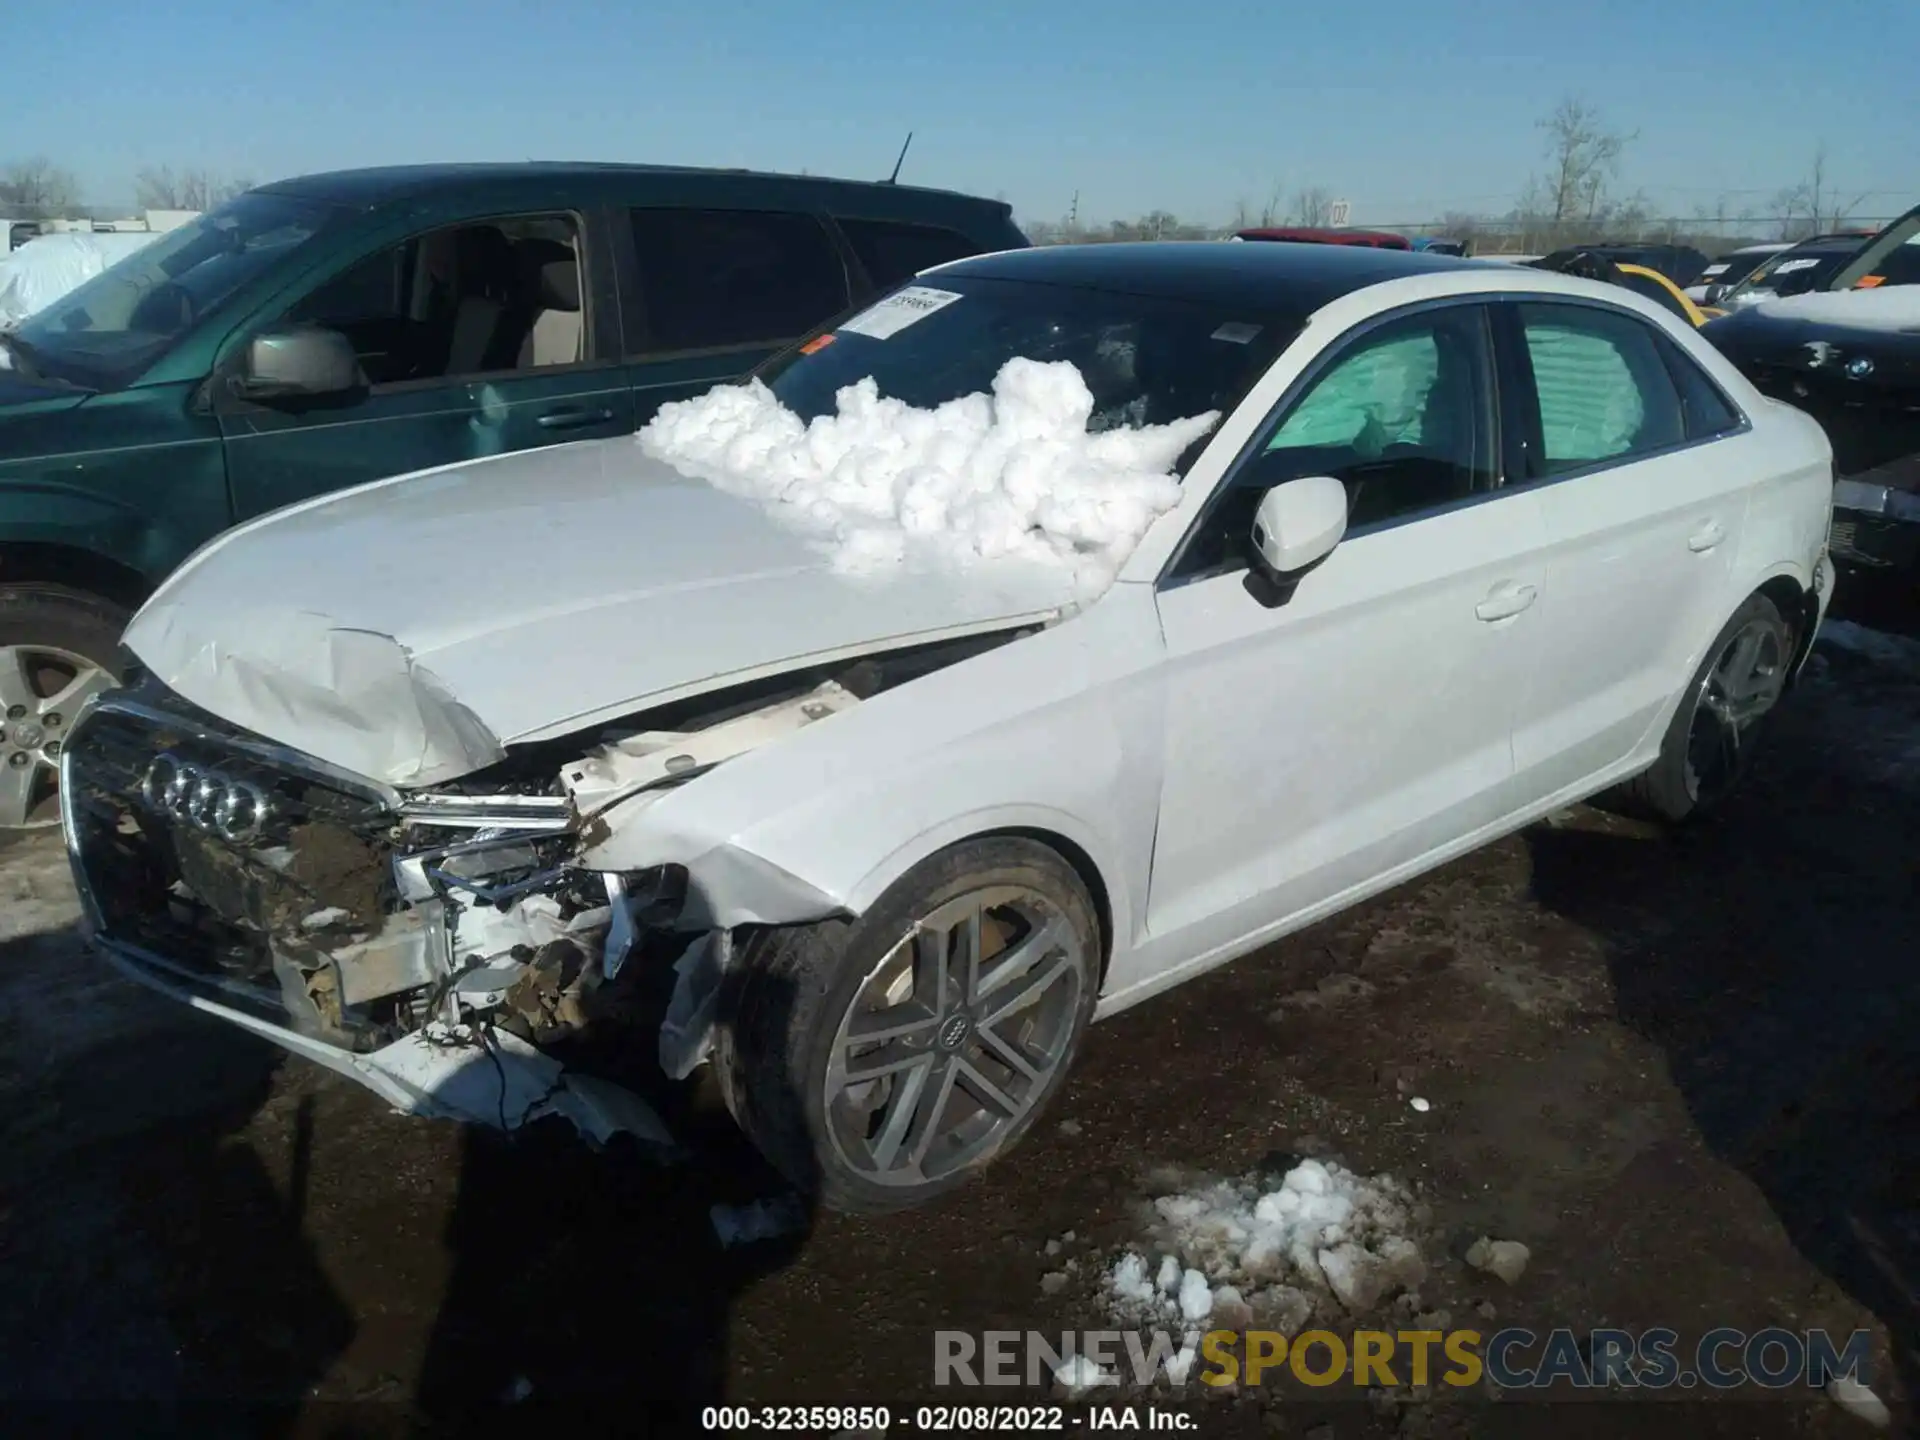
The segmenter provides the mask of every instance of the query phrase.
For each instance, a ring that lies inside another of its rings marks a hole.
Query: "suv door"
[[[1512,714],[1535,664],[1542,534],[1534,496],[1503,491],[1492,346],[1485,304],[1453,301],[1367,325],[1332,346],[1240,459],[1162,579],[1156,598],[1165,642],[1163,790],[1149,884],[1148,929],[1182,952],[1225,944],[1380,880],[1498,821],[1510,811]],[[1276,482],[1332,474],[1348,486],[1348,534],[1283,605],[1267,609],[1246,584],[1245,548],[1258,498]]]
[[[1736,407],[1671,336],[1642,316],[1595,301],[1514,302],[1501,307],[1502,338],[1523,381],[1509,411],[1526,437],[1527,470],[1520,479],[1537,497],[1548,541],[1541,661],[1514,737],[1520,791],[1530,800],[1545,800],[1620,764],[1642,744],[1692,671],[1695,656],[1734,609],[1732,565],[1745,523],[1753,464],[1739,454],[1753,439]]]
[[[633,402],[619,365],[617,317],[593,271],[608,264],[604,247],[574,213],[539,213],[495,217],[436,228],[383,248],[325,279],[263,328],[317,324],[349,336],[369,383],[363,390],[335,399],[260,403],[240,398],[216,375],[212,394],[224,437],[236,518],[242,519],[309,496],[390,475],[549,444],[626,433],[634,428]]]
[[[641,206],[628,210],[636,293],[622,293],[628,378],[634,391],[637,422],[644,424],[661,404],[698,394],[719,383],[738,379],[763,360],[848,308],[854,295],[845,255],[820,216],[800,210]]]

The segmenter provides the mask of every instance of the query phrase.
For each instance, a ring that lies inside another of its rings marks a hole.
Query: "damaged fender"
[[[858,915],[907,869],[946,846],[992,830],[1024,830],[1061,836],[1092,861],[1115,917],[1115,954],[1127,945],[1143,892],[1150,845],[1119,854],[1101,836],[1151,836],[1153,790],[1120,782],[1123,775],[1159,769],[1159,710],[1151,691],[1085,685],[1088,650],[1104,642],[1094,630],[1126,622],[1112,594],[1105,603],[1073,620],[881,694],[677,786],[649,790],[608,806],[586,827],[581,862],[594,869],[633,872],[671,863],[688,872],[683,929],[802,923],[837,914]],[[1059,695],[1047,724],[1000,725],[998,695],[1008,687]]]

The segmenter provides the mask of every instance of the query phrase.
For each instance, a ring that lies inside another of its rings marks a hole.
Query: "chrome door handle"
[[[552,411],[540,416],[537,422],[540,427],[547,429],[561,429],[580,428],[613,420],[613,411],[609,408],[592,410],[568,408]]]
[[[1532,605],[1537,597],[1536,586],[1505,583],[1497,587],[1475,607],[1475,614],[1480,620],[1490,622],[1508,618],[1518,614]]]
[[[1725,530],[1717,520],[1710,520],[1688,538],[1688,549],[1695,553],[1702,553],[1712,550],[1724,539]]]

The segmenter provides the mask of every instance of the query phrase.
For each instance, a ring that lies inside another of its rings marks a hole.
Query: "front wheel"
[[[1763,724],[1783,694],[1795,652],[1795,633],[1772,600],[1758,593],[1747,600],[1715,640],[1676,710],[1655,765],[1620,789],[1630,808],[1676,823],[1710,811],[1732,793],[1745,772]]]
[[[730,969],[714,1065],[722,1093],[744,1131],[789,1180],[833,1209],[874,1213],[909,1208],[956,1187],[1018,1141],[1057,1091],[1091,1016],[1098,990],[1102,937],[1095,909],[1079,876],[1054,850],[1026,838],[991,837],[959,844],[908,871],[860,919],[762,931],[740,948]]]
[[[92,695],[115,685],[119,640],[128,618],[124,610],[96,597],[58,586],[23,585],[0,588],[0,789],[0,831],[44,828],[58,823],[58,763],[67,730],[82,704]]]

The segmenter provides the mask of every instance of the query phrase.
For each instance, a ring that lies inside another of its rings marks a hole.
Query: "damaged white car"
[[[1674,820],[1721,800],[1809,646],[1830,594],[1831,451],[1812,420],[1763,398],[1688,328],[1628,292],[1510,266],[1350,247],[1186,245],[1036,248],[948,265],[769,362],[752,382],[667,408],[641,436],[483,459],[324,497],[230,531],[178,570],[130,626],[135,678],[87,708],[62,752],[64,828],[96,944],[130,974],[365,1083],[399,1106],[509,1126],[554,1111],[597,1133],[648,1123],[620,1082],[642,1062],[680,1078],[709,1058],[738,1122],[793,1181],[837,1208],[880,1210],[923,1201],[975,1172],[1034,1123],[1094,1020],[1608,786]]]

